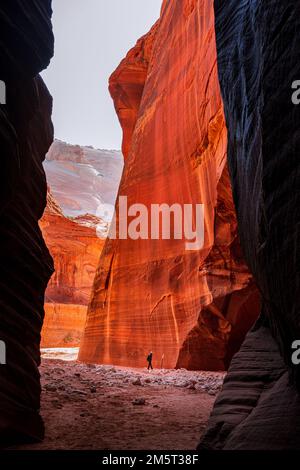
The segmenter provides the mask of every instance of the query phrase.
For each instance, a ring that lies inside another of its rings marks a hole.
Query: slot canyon
[[[291,361],[291,343],[300,338],[299,313],[299,166],[296,156],[299,147],[298,114],[290,99],[290,87],[298,72],[298,31],[300,7],[291,2],[239,0],[163,0],[159,20],[133,47],[112,74],[107,85],[123,132],[122,152],[70,144],[54,138],[51,96],[40,75],[54,55],[51,0],[14,1],[0,5],[0,79],[6,83],[7,103],[0,106],[0,144],[2,151],[0,277],[0,339],[6,343],[7,363],[0,366],[0,447],[18,449],[156,449],[240,450],[247,449],[300,449],[299,371]],[[99,216],[99,206],[105,203],[118,209],[118,196],[127,196],[128,205],[143,204],[150,209],[152,204],[204,204],[204,244],[201,249],[186,251],[185,239],[110,239],[108,222]],[[40,354],[44,349],[79,348],[79,357],[57,358]],[[153,351],[153,371],[146,371],[148,351]],[[284,118],[278,121],[278,109]],[[286,77],[286,63],[291,69]]]

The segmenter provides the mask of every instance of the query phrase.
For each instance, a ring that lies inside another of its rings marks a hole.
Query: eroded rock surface
[[[42,334],[42,347],[71,347],[79,345],[85,323],[87,307],[96,270],[103,245],[108,232],[109,224],[109,218],[112,214],[123,166],[123,158],[120,151],[93,149],[95,148],[68,144],[59,140],[55,140],[48,151],[44,165],[49,187],[47,206],[41,224],[42,230],[51,253],[54,259],[55,271],[49,283],[45,298],[45,319]],[[111,205],[111,211],[105,212]],[[99,218],[98,214],[106,218]]]
[[[44,167],[47,177],[48,183],[55,198],[66,216],[75,217],[87,214],[96,215],[100,204],[109,204],[114,206],[123,167],[123,158],[120,151],[95,149],[91,147],[68,144],[56,139],[51,146],[44,162]]]
[[[53,53],[53,39],[51,23],[51,2],[47,0],[34,0],[27,2],[17,0],[13,2],[1,2],[0,11],[1,36],[0,47],[0,79],[6,82],[6,104],[0,106],[0,146],[1,150],[0,231],[1,244],[0,253],[0,340],[6,343],[6,365],[1,365],[0,382],[0,444],[38,440],[42,439],[44,432],[42,420],[39,414],[40,402],[40,381],[38,367],[40,360],[40,334],[44,313],[43,305],[46,286],[53,269],[53,263],[43,239],[38,223],[46,204],[46,180],[42,165],[44,157],[53,139],[53,130],[51,120],[52,100],[42,80],[37,74],[47,66]]]
[[[45,320],[43,325],[41,347],[71,347],[79,345],[86,318],[86,313],[92,286],[98,264],[101,251],[105,240],[98,237],[96,231],[96,226],[99,221],[96,217],[86,216],[78,216],[72,220],[64,215],[60,207],[49,190],[47,200],[47,206],[40,224],[45,240],[53,258],[55,270],[48,285],[45,296]]]
[[[278,350],[278,346],[272,337],[268,324],[263,325],[259,323],[255,329],[248,334],[240,350],[233,359],[228,374],[225,379],[223,388],[216,401],[205,433],[198,449],[215,450],[285,450],[300,449],[300,400],[295,387],[290,381],[288,370]]]
[[[247,337],[240,351],[235,357],[225,380],[224,387],[216,403],[205,435],[199,448],[212,449],[300,449],[300,433],[299,366],[291,364],[292,352],[292,342],[300,338],[299,308],[300,302],[299,253],[299,202],[300,170],[299,159],[300,147],[299,124],[300,119],[299,108],[292,103],[292,82],[300,77],[299,45],[300,6],[297,2],[276,0],[269,2],[231,0],[227,2],[216,0],[215,5],[219,73],[228,129],[228,158],[241,239],[246,258],[262,294],[263,302],[263,313],[256,327]]]
[[[79,358],[83,361],[135,366],[143,366],[149,350],[153,350],[154,366],[179,367],[220,370],[226,368],[233,354],[239,347],[248,329],[257,317],[259,309],[258,295],[241,253],[237,232],[237,225],[226,162],[227,136],[217,74],[213,3],[202,0],[164,1],[161,17],[148,34],[142,38],[121,63],[110,79],[110,89],[124,133],[123,147],[125,163],[119,194],[128,198],[128,205],[141,202],[150,210],[151,204],[205,204],[205,238],[203,250],[186,251],[185,240],[130,240],[108,240],[103,250],[97,273]]]

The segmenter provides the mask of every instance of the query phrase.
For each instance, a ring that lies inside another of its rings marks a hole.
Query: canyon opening
[[[102,81],[98,80],[90,100],[99,100],[99,105],[115,112],[119,122],[112,121],[111,127],[120,126],[123,134],[114,140],[116,150],[98,150],[90,146],[104,133],[102,128],[83,146],[74,141],[66,143],[56,139],[47,154],[44,164],[48,185],[48,202],[40,225],[54,262],[54,272],[47,287],[42,342],[43,367],[64,367],[76,364],[80,376],[76,388],[89,379],[85,364],[95,364],[95,380],[90,379],[86,403],[98,404],[99,387],[111,394],[123,381],[124,391],[117,400],[119,407],[132,406],[130,421],[137,419],[135,402],[140,400],[147,416],[149,407],[153,416],[146,436],[159,424],[162,406],[155,397],[168,380],[171,388],[166,395],[168,414],[172,392],[184,410],[188,406],[192,415],[191,402],[199,400],[203,393],[212,401],[222,382],[223,374],[259,313],[259,295],[242,255],[237,232],[237,224],[225,156],[227,143],[221,98],[217,76],[215,39],[204,41],[205,34],[213,25],[213,7],[205,6],[206,25],[202,24],[199,48],[183,41],[182,31],[175,28],[173,13],[179,19],[184,11],[176,1],[169,12],[166,4],[159,20],[160,2],[156,2],[154,26],[134,45]],[[81,128],[79,136],[85,135],[82,126],[90,127],[88,115],[80,123],[77,115],[71,130],[58,116],[55,103],[65,92],[57,83],[63,72],[59,50],[77,30],[65,31],[61,47],[58,13],[72,14],[71,24],[74,29],[76,11],[54,4],[53,24],[56,41],[56,52],[49,69],[43,76],[53,90],[55,131],[62,139],[64,130],[75,139],[77,126]],[[102,43],[97,59],[93,56],[85,66],[98,72],[106,66]],[[193,116],[184,104],[187,99],[210,105]],[[182,21],[192,36],[196,26],[197,10]],[[118,433],[107,446],[117,445],[120,429],[128,420],[126,411],[124,419],[114,418]],[[51,372],[50,388],[72,387]],[[146,446],[138,429],[133,429],[129,441],[136,439],[135,446]],[[157,53],[168,26],[173,30],[164,38],[166,51]],[[197,445],[196,431],[191,428],[190,447]],[[153,354],[151,375],[147,372],[149,351]],[[195,64],[207,56],[202,73]],[[100,85],[102,94],[112,100],[108,103],[98,98]],[[90,415],[81,417],[81,422],[90,422],[93,415],[89,410]],[[76,78],[81,87],[87,87],[83,76]],[[93,445],[108,437],[102,431]],[[206,420],[212,406],[204,403]],[[199,88],[198,74],[203,73],[203,86]],[[172,40],[178,42],[178,52],[172,50]],[[92,109],[88,111],[100,121],[99,113]],[[180,68],[170,66],[177,60],[181,61]],[[120,44],[129,34],[125,28]],[[172,439],[162,446],[173,446]],[[144,413],[139,426],[144,427]],[[58,408],[62,404],[58,396]]]
[[[231,0],[225,6],[220,0],[37,0],[19,1],[0,7],[0,37],[0,141],[5,159],[1,190],[1,261],[0,284],[2,312],[0,374],[0,444],[6,451],[103,450],[103,463],[139,465],[134,453],[121,458],[117,451],[189,451],[180,463],[174,453],[172,463],[197,464],[202,450],[253,450],[299,448],[298,438],[286,430],[298,413],[298,351],[294,351],[300,337],[297,308],[299,282],[297,218],[299,167],[294,156],[299,136],[288,123],[297,123],[297,108],[290,95],[296,78],[294,69],[286,75],[281,55],[296,55],[296,46],[287,46],[300,18],[291,2],[285,27],[277,18],[287,15],[281,2],[274,0],[271,7],[259,2]],[[280,105],[288,122],[278,125],[273,107]],[[279,80],[276,93],[267,72],[274,69]],[[169,454],[153,455],[154,462],[170,464]]]

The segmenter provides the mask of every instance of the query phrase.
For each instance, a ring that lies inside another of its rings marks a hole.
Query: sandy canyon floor
[[[41,411],[46,427],[46,436],[42,443],[18,447],[18,449],[38,450],[55,449],[96,449],[100,450],[131,449],[167,450],[194,449],[198,443],[207,421],[217,394],[221,387],[224,375],[220,372],[192,372],[184,370],[155,370],[150,372],[146,370],[129,368],[78,363],[66,351],[62,354],[49,351],[44,351],[41,368],[42,392],[42,402]]]

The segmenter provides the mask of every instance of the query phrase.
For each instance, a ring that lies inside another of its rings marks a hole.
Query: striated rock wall
[[[153,51],[153,45],[159,25],[158,21],[147,34],[137,41],[136,46],[130,50],[125,58],[116,70],[111,76],[109,80],[109,90],[114,101],[115,109],[122,127],[123,133],[122,152],[126,160],[130,150],[132,138],[134,132],[144,88],[149,69],[149,64]]]
[[[38,225],[38,220],[42,216],[46,202],[46,180],[42,165],[42,161],[53,139],[53,131],[51,120],[52,100],[44,84],[37,74],[47,66],[53,53],[53,38],[51,24],[51,2],[47,0],[34,0],[27,2],[17,0],[13,2],[1,2],[0,11],[0,79],[6,82],[7,100],[5,105],[0,106],[0,146],[1,150],[0,195],[0,318],[0,339],[6,343],[6,365],[1,365],[0,380],[0,445],[8,442],[29,441],[42,439],[44,431],[39,411],[40,405],[40,384],[38,366],[40,361],[39,342],[44,313],[43,306],[46,286],[53,269],[52,261]]]
[[[65,217],[61,209],[53,197],[50,191],[48,191],[47,206],[40,224],[46,242],[54,261],[55,271],[48,285],[45,296],[45,321],[43,325],[41,347],[71,347],[79,345],[86,318],[86,312],[93,282],[104,240],[99,238],[96,233],[97,218],[78,217],[73,220]]]
[[[94,148],[68,144],[55,139],[49,150],[43,164],[49,186],[47,206],[40,224],[46,241],[54,260],[55,272],[48,285],[45,298],[45,319],[42,332],[41,347],[73,347],[79,345],[85,322],[87,307],[97,266],[108,228],[108,221],[96,217],[103,204],[114,205],[123,166],[123,158],[120,151],[95,149]]]
[[[79,347],[86,320],[87,309],[87,305],[57,302],[50,302],[46,297],[45,310],[45,315],[42,332],[41,343],[41,348],[58,348]]]
[[[199,448],[212,449],[288,450],[300,448],[299,367],[291,363],[293,341],[300,338],[299,308],[300,304],[299,246],[300,163],[299,108],[292,103],[292,82],[300,78],[299,44],[300,6],[297,2],[273,0],[269,2],[230,0],[226,2],[215,0],[218,59],[219,72],[228,129],[228,158],[241,239],[246,258],[262,294],[263,310],[261,317],[255,328],[248,335],[240,351],[235,357],[225,380],[224,387],[216,403],[205,435]]]
[[[147,35],[142,38],[121,63],[110,79],[110,89],[124,133],[123,148],[126,161],[118,195],[128,196],[128,204],[141,203],[150,208],[151,204],[205,204],[205,239],[203,250],[186,251],[185,240],[108,240],[103,250],[96,276],[79,358],[83,361],[136,366],[144,366],[149,349],[153,351],[155,367],[160,366],[162,356],[164,367],[183,367],[205,369],[225,369],[233,354],[239,347],[246,332],[256,319],[260,308],[258,294],[241,253],[237,232],[237,225],[226,162],[227,136],[217,74],[213,4],[205,0],[164,1],[160,19]]]

